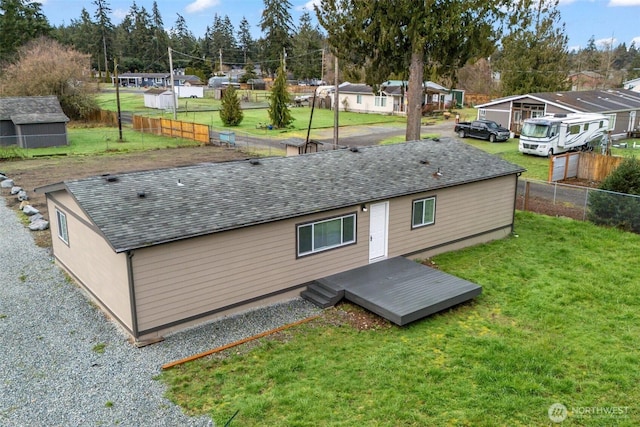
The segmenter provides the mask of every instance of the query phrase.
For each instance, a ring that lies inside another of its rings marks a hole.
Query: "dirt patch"
[[[247,154],[242,152],[213,146],[168,149],[122,154],[114,154],[86,156],[53,157],[11,161],[0,161],[0,171],[12,179],[16,185],[21,187],[27,191],[29,198],[29,202],[43,214],[45,218],[49,218],[44,195],[34,193],[35,188],[64,181],[78,179],[108,173],[120,173],[153,169],[185,166],[203,163],[231,161],[247,158]],[[34,232],[34,239],[39,246],[46,247],[51,247],[50,231]],[[1,194],[7,198],[7,205],[17,210],[20,206],[16,196],[11,196],[8,189],[3,189]]]
[[[525,210],[532,212],[551,216],[571,218],[577,220],[584,220],[585,213],[583,208],[558,203],[554,204],[552,200],[535,197],[530,197],[528,201],[528,208]],[[517,206],[524,206],[524,196],[518,196]]]

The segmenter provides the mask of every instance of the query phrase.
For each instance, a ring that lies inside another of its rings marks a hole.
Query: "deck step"
[[[325,308],[334,306],[344,297],[344,291],[338,291],[331,289],[319,282],[314,281],[307,284],[307,289],[301,292],[301,297],[313,303],[321,308]]]

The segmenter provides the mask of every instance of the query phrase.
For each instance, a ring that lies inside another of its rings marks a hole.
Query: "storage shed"
[[[505,237],[513,230],[517,181],[522,168],[451,138],[327,151],[291,157],[267,158],[101,176],[59,183],[35,189],[47,195],[55,260],[137,341],[150,340],[177,329],[246,308],[298,296],[313,280],[398,256],[421,257]]]
[[[68,145],[66,126],[69,119],[63,112],[57,97],[53,96],[38,96],[36,97],[10,97],[0,98],[0,146],[7,146],[16,145],[22,148],[38,148],[55,146]]]
[[[174,105],[172,97],[173,92],[169,89],[164,89],[152,88],[144,92],[144,103],[145,107],[166,110],[173,109],[175,104],[177,107],[177,100]]]

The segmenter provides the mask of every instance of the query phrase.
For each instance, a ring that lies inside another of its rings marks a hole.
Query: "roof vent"
[[[350,147],[349,149],[350,151],[355,153],[359,152],[359,151],[358,147]]]
[[[419,164],[427,165],[431,163],[428,161],[429,160],[423,159],[419,161],[421,163]]]
[[[110,182],[116,182],[119,180],[117,176],[109,174],[103,174],[102,176],[105,181]]]
[[[431,139],[434,141],[437,142],[441,141],[440,140],[440,139],[436,137]]]
[[[253,159],[249,160],[249,162],[251,165],[259,165],[262,163],[257,159]]]
[[[444,173],[442,173],[440,168],[438,168],[436,172],[433,173],[433,175],[435,178],[439,178],[444,175],[442,174]]]
[[[138,198],[145,198],[146,196],[146,194],[144,190],[140,191],[138,191],[137,194]]]

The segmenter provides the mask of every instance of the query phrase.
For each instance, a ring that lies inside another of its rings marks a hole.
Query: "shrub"
[[[629,231],[640,233],[640,197],[632,197],[640,195],[640,161],[633,157],[624,160],[601,184],[600,189],[606,191],[590,193],[588,219],[596,224],[617,227]]]
[[[220,111],[220,117],[225,126],[237,126],[243,121],[243,113],[240,106],[240,102],[237,96],[237,92],[233,86],[229,85],[228,89],[225,89],[223,97],[221,101],[222,107]]]

